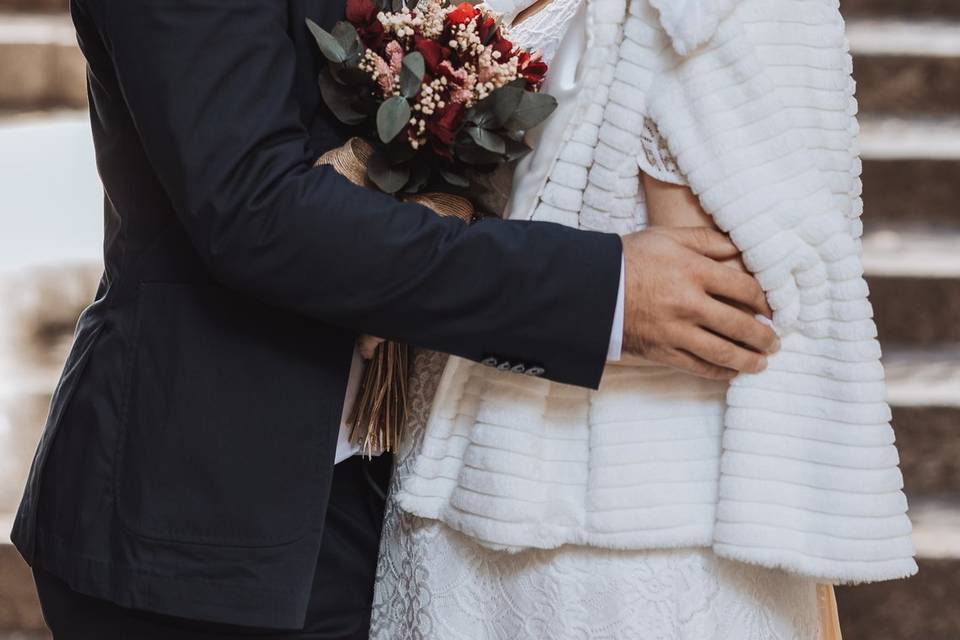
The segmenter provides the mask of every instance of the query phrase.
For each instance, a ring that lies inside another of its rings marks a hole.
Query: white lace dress
[[[514,553],[491,550],[436,520],[418,518],[402,510],[394,498],[402,482],[411,474],[418,453],[423,449],[427,420],[447,357],[427,352],[416,354],[416,367],[421,373],[413,382],[410,428],[399,455],[385,521],[370,636],[378,640],[542,639],[717,640],[813,640],[819,636],[818,588],[814,582],[782,572],[719,559],[707,548],[635,551],[569,545]],[[580,0],[554,0],[543,10],[513,29],[514,40],[525,46],[542,48],[550,59],[561,46],[561,38],[576,37],[584,28]],[[645,168],[663,180],[676,170],[651,128]],[[700,388],[698,402],[723,406],[723,388]],[[677,375],[663,370],[662,377],[652,366],[645,376],[651,386]],[[526,174],[546,173],[549,168],[532,166]],[[675,394],[662,402],[679,401]]]

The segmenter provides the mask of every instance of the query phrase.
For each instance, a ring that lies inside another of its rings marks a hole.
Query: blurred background
[[[889,391],[921,567],[919,575],[908,580],[838,590],[841,622],[846,640],[960,640],[960,203],[960,0],[840,0],[847,21],[860,107],[865,210],[865,261],[889,378]],[[78,313],[91,300],[100,272],[102,198],[85,109],[84,65],[63,0],[0,0],[0,640],[39,640],[46,637],[29,573],[9,541],[10,525]]]

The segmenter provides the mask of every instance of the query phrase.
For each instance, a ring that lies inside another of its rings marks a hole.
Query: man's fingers
[[[766,296],[759,283],[753,276],[722,265],[714,263],[704,268],[704,285],[708,293],[725,298],[743,305],[755,312],[772,318],[772,312],[767,301]]]
[[[747,313],[721,301],[709,299],[705,302],[702,312],[701,321],[704,327],[721,336],[748,346],[762,353],[775,353],[779,348],[779,339],[772,328],[763,324]]]
[[[715,260],[724,260],[739,257],[740,251],[724,233],[713,229],[702,227],[691,227],[689,228],[672,228],[666,230],[674,240],[686,247],[702,255]]]
[[[669,349],[658,353],[654,359],[659,362],[678,370],[703,378],[715,380],[729,380],[738,375],[738,371],[712,364],[684,351]]]
[[[689,333],[685,338],[684,350],[701,359],[724,368],[732,369],[736,371],[750,373],[758,373],[766,369],[766,357],[762,355],[703,329],[698,329]]]

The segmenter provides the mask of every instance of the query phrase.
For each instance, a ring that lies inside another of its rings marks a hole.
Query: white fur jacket
[[[720,556],[800,573],[825,582],[864,582],[910,576],[916,569],[874,322],[860,257],[861,210],[856,111],[850,59],[837,0],[586,0],[586,44],[576,105],[543,147],[555,149],[545,163],[540,147],[529,162],[545,168],[541,180],[530,163],[519,180],[536,183],[532,202],[515,204],[511,215],[624,232],[644,225],[638,168],[662,177],[681,175],[722,230],[729,233],[768,295],[783,346],[762,374],[740,376],[727,387],[642,368],[612,368],[595,394],[535,379],[490,372],[453,358],[445,373],[413,475],[404,479],[397,499],[406,511],[443,521],[489,547],[508,550],[578,544],[630,549],[709,546]],[[660,156],[654,139],[669,147]]]

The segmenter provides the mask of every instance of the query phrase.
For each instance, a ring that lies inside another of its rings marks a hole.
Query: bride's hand
[[[776,350],[776,336],[750,318],[759,312],[770,318],[771,312],[756,281],[749,287],[745,286],[744,273],[749,274],[737,253],[729,251],[713,252],[720,254],[714,257],[692,246],[701,256],[715,261],[709,270],[714,283],[713,290],[699,290],[703,283],[694,278],[693,289],[746,312],[737,316],[715,305],[708,314],[706,299],[693,309],[668,297],[659,301],[664,308],[654,312],[648,306],[653,303],[648,299],[639,315],[654,313],[653,324],[667,324],[653,333],[653,345],[646,344],[649,359],[624,351],[620,361],[609,363],[630,366],[666,364],[706,377],[731,378],[739,371],[760,371],[766,361],[757,357]],[[721,236],[709,215],[704,211],[696,197],[688,188],[661,182],[643,174],[648,219],[651,229],[641,234],[656,234],[656,228],[706,228],[717,237]],[[678,273],[679,280],[675,282],[668,272],[659,274],[661,288],[668,282],[688,285],[689,274]],[[729,285],[718,289],[727,292],[736,292],[736,301],[717,296],[717,278]],[[634,351],[645,352],[643,339],[634,334]],[[685,326],[691,317],[699,319],[694,324],[707,323],[698,327]],[[640,233],[624,238],[635,244],[640,242]],[[663,272],[664,262],[655,262],[653,266]],[[730,278],[720,275],[730,267]],[[660,256],[668,262],[672,252]],[[768,341],[771,349],[748,345],[766,345]],[[654,236],[646,236],[649,245]],[[735,249],[727,239],[726,246]],[[677,316],[672,321],[666,318],[672,315]],[[741,340],[731,339],[732,335],[738,336]],[[717,338],[707,338],[713,332]]]
[[[645,173],[641,173],[646,200],[647,214],[649,226],[656,227],[703,227],[718,229],[712,218],[702,207],[698,199],[688,187],[664,182],[651,177]],[[739,256],[721,263],[743,273],[749,273]]]

